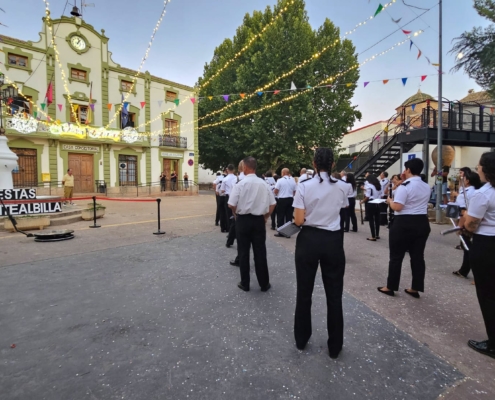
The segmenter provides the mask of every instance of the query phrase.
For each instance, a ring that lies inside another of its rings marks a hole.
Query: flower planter
[[[94,219],[94,209],[83,209],[81,215],[82,219],[86,221],[90,221]],[[96,218],[98,219],[103,217],[105,213],[105,207],[101,207],[96,209]]]
[[[22,230],[32,230],[37,229],[41,230],[45,227],[50,226],[50,216],[22,216],[20,217],[14,217],[17,223],[17,229]],[[14,227],[9,219],[4,219],[4,229],[13,232],[15,231]]]

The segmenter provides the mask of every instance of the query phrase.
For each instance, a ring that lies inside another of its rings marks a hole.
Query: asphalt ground
[[[214,196],[201,195],[196,197],[162,199],[162,228],[167,234],[157,237],[156,202],[123,203],[106,200],[107,212],[99,229],[89,229],[90,223],[82,221],[66,227],[75,230],[76,238],[68,242],[39,243],[18,234],[0,232],[0,399],[215,399],[219,398],[382,399],[491,399],[495,397],[494,361],[469,349],[466,344],[468,339],[483,340],[486,336],[474,290],[469,280],[454,277],[451,272],[461,265],[462,252],[455,249],[455,236],[443,237],[438,234],[443,227],[433,225],[426,250],[427,270],[425,294],[418,301],[402,292],[393,298],[379,294],[375,287],[385,284],[388,260],[388,231],[382,231],[381,240],[375,243],[366,241],[369,231],[367,225],[359,226],[360,232],[346,234],[345,241],[347,260],[344,297],[345,333],[344,349],[337,361],[330,359],[326,350],[326,311],[323,287],[318,276],[313,300],[313,335],[305,351],[297,351],[293,338],[293,316],[295,304],[294,239],[278,239],[267,233],[268,258],[272,288],[267,294],[260,292],[253,274],[250,293],[238,290],[239,270],[228,263],[236,254],[235,247],[225,248],[225,237],[214,224]],[[401,289],[409,286],[410,272],[405,260]]]

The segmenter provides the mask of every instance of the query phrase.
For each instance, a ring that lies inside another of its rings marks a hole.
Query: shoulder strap
[[[401,186],[406,186],[410,184],[410,181],[409,181],[402,183]]]

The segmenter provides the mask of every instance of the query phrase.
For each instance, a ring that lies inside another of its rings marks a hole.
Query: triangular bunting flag
[[[411,39],[410,44],[410,51],[413,45],[413,41]]]
[[[108,103],[107,106],[108,110],[111,111],[113,104],[112,103]]]
[[[37,117],[37,113],[38,115],[37,111],[34,111],[33,115],[36,120]]]
[[[426,56],[425,57],[429,64],[431,64],[431,63],[430,59]]]
[[[224,95],[222,96],[227,103],[229,100],[229,95]]]
[[[94,112],[95,105],[93,104],[95,103],[90,103],[90,107],[93,112]]]
[[[275,90],[274,93],[274,95],[278,95],[276,94],[280,93],[280,90]]]
[[[263,92],[257,92],[258,97],[259,96],[262,96],[263,94]]]
[[[383,5],[381,4],[380,3],[373,17],[376,17],[383,9]]]
[[[158,100],[158,104],[160,108],[161,107],[163,103],[163,100]]]
[[[408,78],[402,78],[402,82],[405,87]]]
[[[193,97],[191,98],[190,99],[193,105],[194,103],[195,105],[196,100],[197,99]]]
[[[384,129],[384,132],[387,133],[389,132],[389,129],[387,125]]]
[[[47,116],[47,121],[50,122],[51,122],[51,120],[50,116]]]
[[[243,100],[245,97],[245,93],[240,93],[240,96]]]
[[[208,99],[211,100],[213,99],[213,96],[208,96]]]
[[[425,76],[421,76],[421,82],[423,82],[427,77],[427,75],[423,75]]]
[[[413,31],[409,31],[402,29],[402,32],[407,35],[411,34],[412,32]]]
[[[411,107],[414,112],[416,105],[416,104],[412,104]]]
[[[492,115],[494,112],[494,107],[492,107],[490,108]]]
[[[400,18],[396,20],[395,20],[392,18],[391,18],[394,23],[398,24],[401,20],[403,18]]]
[[[295,82],[291,82],[291,86],[290,90],[295,91],[293,90],[297,90],[297,88],[294,83]]]
[[[371,82],[364,82],[364,87],[365,87]]]
[[[347,82],[346,87],[348,87],[352,86],[352,83],[348,83]]]
[[[417,58],[418,59],[421,57],[422,53],[420,49],[419,48],[419,52]]]
[[[175,106],[179,106],[179,102],[180,102],[178,98],[176,98],[173,102],[177,105]]]
[[[59,110],[59,111],[63,111],[62,110],[63,105],[61,104],[56,105],[58,106]]]
[[[441,65],[437,63],[432,63],[433,66],[438,67]]]
[[[307,85],[307,88],[309,89],[313,88],[309,85]]]
[[[141,108],[142,110],[146,104],[146,102],[140,102]]]
[[[46,105],[46,103],[41,103],[41,107],[44,112]]]
[[[383,80],[383,84],[387,84],[389,82],[388,78],[387,80]]]

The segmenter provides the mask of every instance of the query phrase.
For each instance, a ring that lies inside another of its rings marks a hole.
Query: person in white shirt
[[[420,175],[424,167],[423,161],[419,157],[405,161],[403,174],[406,179],[395,191],[393,199],[388,198],[387,202],[394,211],[394,219],[389,232],[389,246],[390,256],[388,277],[386,286],[377,288],[382,293],[393,297],[399,287],[402,265],[405,254],[408,250],[411,260],[412,282],[410,289],[405,289],[406,293],[416,298],[420,297],[419,293],[424,291],[425,266],[424,251],[429,234],[431,230],[427,214],[428,204],[430,196],[430,189],[427,183],[423,182]]]
[[[365,185],[365,198],[361,200],[361,204],[365,203],[366,213],[368,217],[371,234],[371,237],[366,239],[370,241],[375,241],[380,239],[380,213],[381,211],[380,204],[371,203],[372,200],[376,200],[381,198],[381,187],[380,183],[376,177],[372,174],[368,174],[366,178],[367,185]]]
[[[219,226],[220,217],[219,208],[219,195],[217,189],[217,184],[221,175],[221,173],[222,172],[218,171],[215,179],[213,182],[213,188],[215,192],[216,202],[216,211],[215,222],[215,226]]]
[[[299,178],[298,183],[302,182],[304,180],[308,179],[307,173],[307,169],[306,168],[302,168],[300,171],[300,175]]]
[[[463,181],[464,188],[460,190],[456,200],[455,204],[458,205],[461,211],[461,216],[465,213],[468,207],[467,200],[468,204],[470,199],[476,190],[480,189],[482,185],[479,175],[475,172],[471,172],[467,173],[463,173],[463,177],[460,177]],[[470,262],[469,257],[469,251],[463,248],[464,253],[463,256],[463,261],[460,269],[453,272],[453,274],[457,276],[466,278],[471,270]],[[470,236],[462,234],[462,236],[465,243],[467,243],[468,249],[471,244],[471,240]]]
[[[274,192],[276,183],[276,181],[273,176],[273,172],[270,170],[265,173],[265,180],[269,186],[272,192]],[[276,228],[276,212],[277,206],[275,206],[275,208],[271,215],[271,230],[275,230]]]
[[[225,194],[221,192],[221,188],[223,181],[227,175],[227,169],[225,169],[223,174],[218,177],[217,178],[215,186],[216,186],[216,192],[219,197],[218,208],[219,215],[220,219],[220,228],[222,233],[228,232],[228,225],[227,214],[225,208],[227,203]]]
[[[229,164],[227,168],[228,173],[227,177],[223,180],[220,191],[220,193],[226,197],[225,204],[225,209],[227,224],[227,231],[229,232],[233,231],[234,227],[234,220],[233,215],[231,210],[228,206],[229,197],[233,187],[237,181],[237,177],[234,173],[234,164]],[[231,239],[230,234],[227,240],[226,247],[229,248],[233,243],[233,239]]]
[[[489,340],[481,341],[469,340],[468,345],[474,350],[495,359],[495,152],[483,153],[476,169],[482,182],[488,182],[470,197],[467,213],[461,218],[459,226],[473,234],[472,244],[470,248],[470,262],[475,281],[477,296]]]
[[[277,206],[277,226],[280,227],[286,223],[292,221],[293,217],[293,207],[292,205],[294,196],[296,189],[296,185],[294,179],[290,177],[290,172],[288,168],[284,168],[282,171],[282,176],[277,182],[275,187],[274,194],[278,197]],[[278,233],[274,235],[277,237],[286,237]]]
[[[340,173],[340,176],[343,181],[347,182],[347,172],[344,170],[343,169]]]
[[[351,185],[352,191],[348,196],[349,205],[347,209],[345,225],[344,226],[344,232],[358,232],[358,226],[357,219],[355,211],[357,192],[357,187],[354,175],[353,173],[348,173],[346,176],[346,182]],[[352,230],[350,230],[350,224],[352,221]]]
[[[257,161],[252,157],[248,157],[244,159],[244,171],[246,175],[244,179],[235,186],[229,199],[229,206],[237,218],[237,235],[241,280],[238,284],[239,288],[245,291],[250,291],[250,247],[253,247],[256,275],[262,292],[266,292],[271,288],[267,263],[266,244],[266,223],[276,204],[275,199],[271,190],[264,180],[256,176]]]
[[[295,253],[297,292],[294,328],[294,334],[297,348],[303,351],[312,334],[311,314],[312,296],[317,271],[320,266],[327,304],[327,321],[328,339],[327,343],[330,357],[337,358],[343,346],[343,317],[342,304],[343,282],[345,267],[345,256],[340,225],[340,211],[347,203],[347,189],[344,183],[336,180],[329,175],[334,165],[333,151],[328,148],[316,148],[313,164],[317,172],[313,178],[299,184],[294,201],[295,215],[295,224],[303,227],[297,237]]]
[[[379,176],[380,180],[382,199],[386,199],[388,197],[388,193],[390,184],[390,180],[388,178],[388,172],[384,171],[382,172],[381,172]],[[383,226],[387,226],[388,224],[387,215],[388,207],[387,203],[383,203],[379,205],[380,207],[380,225]]]
[[[236,220],[237,219],[233,218],[233,223],[229,231],[229,233],[227,237],[227,247],[230,247],[234,242],[237,236],[236,229],[237,229],[236,224]],[[244,169],[244,164],[242,160],[238,165],[238,169],[239,175],[238,175],[236,184],[238,184],[245,178]],[[235,266],[239,266],[239,251],[237,251],[237,255],[235,259],[230,261],[230,265]]]

